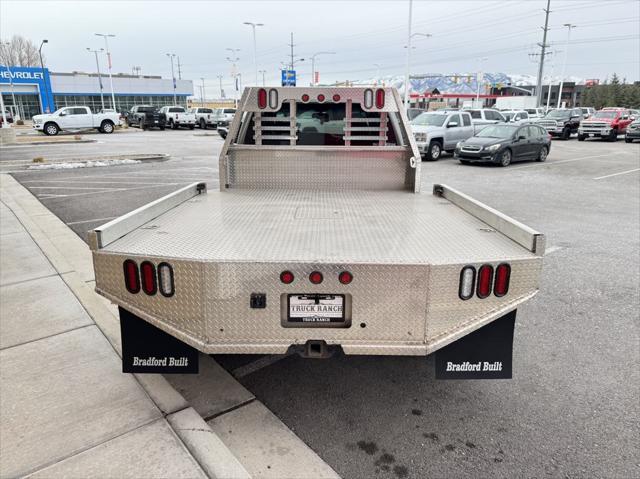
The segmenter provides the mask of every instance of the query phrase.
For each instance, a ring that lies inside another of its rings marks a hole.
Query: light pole
[[[483,76],[482,67],[482,63],[487,60],[487,57],[483,57],[478,59],[478,63],[479,67],[477,72],[476,73],[477,92],[476,95],[476,103],[475,107],[479,109],[479,107],[480,85],[483,80]]]
[[[255,85],[258,86],[258,74],[257,57],[256,34],[256,27],[264,26],[264,24],[260,23],[247,22],[243,22],[244,24],[252,27],[253,37],[253,47],[254,59],[255,81]]]
[[[433,36],[430,34],[418,33],[412,34],[412,6],[413,0],[409,0],[408,30],[407,33],[407,47],[405,76],[404,87],[404,100],[405,110],[409,107],[410,78],[410,72],[411,50],[412,48],[411,43],[411,39],[415,36],[423,36],[427,38]]]
[[[265,86],[265,78],[266,70],[259,70],[259,72],[262,76],[262,86]]]
[[[571,30],[577,26],[572,24],[567,23],[562,26],[567,27],[567,38],[565,48],[565,52],[561,76],[560,81],[558,96],[557,108],[560,108],[561,104],[563,84],[564,82],[564,77],[566,72],[566,68],[570,38]]]
[[[98,52],[104,51],[103,47],[98,50],[93,50],[88,47],[85,49],[89,52],[93,52],[95,55],[96,64],[98,76],[99,84],[100,94],[102,109],[104,110],[105,108],[103,92],[103,85],[102,83],[100,70],[98,56]]]
[[[108,60],[108,67],[110,83],[111,95],[113,109],[117,111],[114,92],[112,74],[112,68],[111,55],[109,50],[108,41],[108,37],[115,37],[115,34],[105,34],[95,33],[96,36],[100,36],[104,38],[107,58]]]
[[[49,100],[49,95],[47,86],[47,82],[45,80],[45,72],[43,63],[42,52],[42,48],[45,43],[49,43],[47,39],[43,39],[39,48],[39,55],[41,66],[43,81],[43,83],[45,87],[45,92],[46,106],[44,109],[46,113],[50,113]],[[4,107],[3,110],[4,112]]]
[[[217,77],[219,80],[220,91],[221,99],[224,99],[225,97],[225,96],[222,84],[223,75],[217,75]]]
[[[166,53],[167,57],[170,57],[173,88],[173,95],[174,105],[178,104],[177,103],[176,96],[176,81],[174,69],[174,62],[173,60],[175,56],[176,58],[176,54],[170,53]]]
[[[320,51],[322,52],[317,52],[312,55],[311,56],[311,86],[316,86],[317,84],[316,80],[315,61],[315,57],[320,55],[335,54],[336,54],[336,52],[330,51]]]
[[[201,99],[201,106],[204,107],[205,93],[205,85],[204,80],[206,80],[202,77],[201,76],[202,87],[201,85],[202,90]]]
[[[375,63],[374,62],[373,66],[376,67],[376,82],[379,78],[380,74],[381,64]]]
[[[237,75],[238,77],[236,62],[238,62],[239,58],[237,55],[240,49],[226,48],[226,50],[231,52],[232,57],[227,57],[227,60],[232,63],[232,67],[231,76],[234,80],[234,91],[235,89],[234,97],[234,101],[237,105],[238,88],[238,84]]]
[[[20,112],[18,106],[16,102],[14,90],[13,77],[9,68],[8,62],[5,56],[3,55],[2,61],[5,65],[9,77],[11,93],[12,97],[12,102],[14,109],[16,113],[15,120],[20,120]],[[7,47],[10,45],[10,41],[2,44],[3,47]]]

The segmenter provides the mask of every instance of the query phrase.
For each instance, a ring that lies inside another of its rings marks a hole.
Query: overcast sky
[[[38,44],[45,37],[50,43],[43,48],[51,71],[95,71],[95,58],[84,49],[104,47],[102,39],[94,36],[95,32],[116,34],[110,43],[114,72],[131,72],[132,66],[140,66],[143,73],[170,77],[170,62],[164,53],[171,52],[180,55],[183,78],[197,80],[204,76],[208,91],[217,90],[217,75],[223,75],[227,90],[231,84],[231,63],[225,59],[232,54],[225,48],[239,48],[239,70],[246,85],[254,82],[252,30],[243,21],[265,23],[257,31],[258,68],[266,71],[267,84],[279,81],[280,62],[288,61],[290,32],[294,33],[295,55],[307,59],[311,54],[322,51],[335,51],[335,55],[321,55],[315,59],[321,82],[373,78],[379,68],[381,76],[399,76],[404,74],[409,0],[365,1],[152,1],[62,1],[1,0],[0,5],[0,32],[4,41],[14,34],[24,35]],[[478,70],[479,58],[485,57],[483,71],[536,75],[537,67],[529,55],[539,51],[546,0],[459,1],[415,0],[413,10],[413,32],[433,34],[431,38],[415,37],[411,74],[442,72],[473,72]],[[555,75],[560,74],[567,35],[564,23],[573,23],[566,76],[603,79],[614,71],[629,81],[640,80],[640,0],[551,0],[549,41],[553,50],[562,50],[553,57]],[[310,82],[311,63],[307,60],[297,65],[300,85]]]

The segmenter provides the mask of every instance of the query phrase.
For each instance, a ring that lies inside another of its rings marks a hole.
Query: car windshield
[[[510,120],[514,117],[516,113],[514,112],[502,112],[502,113],[505,118],[505,119]]]
[[[546,116],[546,117],[551,118],[565,118],[570,116],[570,110],[553,110],[549,112],[548,112]]]
[[[601,118],[612,119],[616,118],[618,112],[614,111],[598,111],[592,116],[595,118]]]
[[[225,114],[235,114],[236,112],[236,110],[234,109],[224,109],[223,112]]]
[[[518,126],[504,125],[492,125],[483,129],[475,135],[476,137],[491,138],[507,138],[512,136]]]
[[[534,115],[538,113],[536,109],[528,109],[526,110],[528,114]]]
[[[199,111],[201,113],[209,114],[214,112],[210,109],[206,108],[200,108]]]
[[[422,113],[412,120],[411,124],[415,125],[426,126],[443,126],[444,122],[447,117],[446,115],[429,113]]]
[[[146,106],[144,107],[139,107],[137,111],[139,112],[148,113],[152,113],[156,111],[156,108],[151,106]]]

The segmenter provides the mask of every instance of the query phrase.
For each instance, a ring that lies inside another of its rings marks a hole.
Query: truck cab
[[[219,183],[216,191],[199,181],[90,231],[97,292],[118,305],[124,322],[133,317],[204,353],[233,354],[283,354],[292,350],[308,357],[323,357],[336,349],[348,354],[425,356],[513,312],[538,292],[545,236],[445,184],[435,184],[431,195],[422,193],[420,153],[398,92],[392,88],[270,88],[246,87],[218,159]],[[130,340],[123,332],[123,349]]]
[[[196,107],[189,110],[189,112],[195,116],[195,125],[204,130],[210,126],[214,126],[216,124],[214,110],[210,108],[202,107]]]
[[[434,161],[440,158],[442,151],[450,152],[454,151],[458,142],[466,140],[474,135],[474,128],[471,117],[470,112],[453,110],[454,111],[441,110],[433,112],[426,112],[419,115],[411,121],[411,126],[419,149],[423,159]]]
[[[195,128],[196,119],[195,114],[188,112],[185,107],[178,105],[171,106],[165,106],[160,109],[160,113],[164,114],[166,118],[166,123],[168,127],[175,130],[181,127],[185,127],[191,129]]]
[[[578,130],[578,140],[583,141],[589,137],[603,138],[609,141],[617,141],[619,135],[625,133],[627,128],[632,122],[631,116],[629,111],[625,109],[614,109],[608,108],[596,112],[588,119],[582,121]]]
[[[578,132],[579,125],[583,118],[583,114],[580,108],[575,108],[571,109],[555,109],[551,110],[541,119],[536,123],[546,129],[549,134],[553,137],[559,137],[564,140],[569,140],[572,134]]]

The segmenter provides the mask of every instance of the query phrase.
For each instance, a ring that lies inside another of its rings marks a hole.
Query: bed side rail
[[[433,193],[436,196],[443,197],[468,213],[484,222],[496,230],[527,249],[536,255],[543,256],[545,251],[545,235],[486,205],[456,190],[445,185],[438,184],[434,184]]]
[[[96,228],[88,232],[88,239],[90,248],[95,251],[105,247],[120,238],[171,209],[188,200],[200,194],[206,193],[206,185],[203,181],[191,184],[128,213]]]

